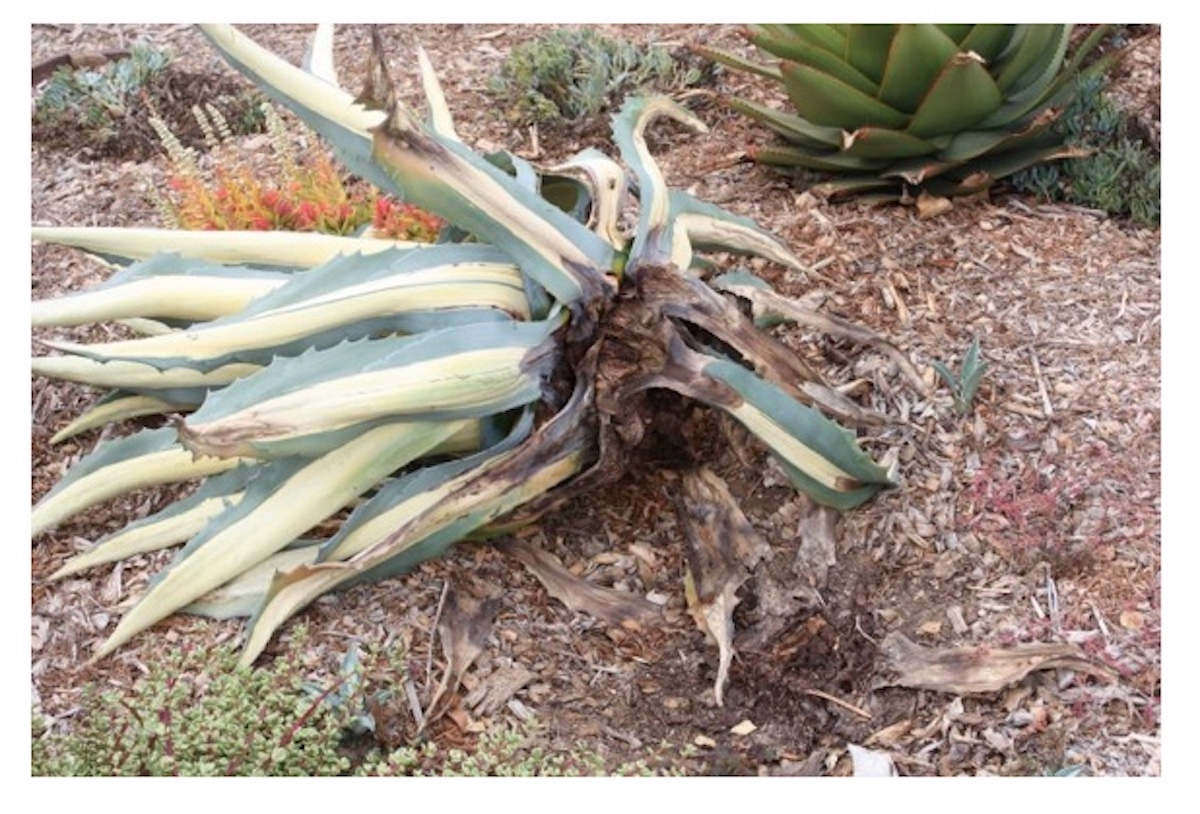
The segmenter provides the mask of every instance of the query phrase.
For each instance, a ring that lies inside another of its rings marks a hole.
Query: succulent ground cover
[[[620,763],[662,739],[701,744],[691,769],[724,773],[846,772],[849,742],[889,751],[904,774],[1039,773],[1077,766],[1098,775],[1157,772],[1159,583],[1158,444],[1158,235],[1077,210],[1003,197],[969,202],[937,220],[919,221],[908,211],[829,206],[738,160],[730,149],[759,135],[699,96],[690,103],[715,132],[703,137],[667,127],[648,136],[668,179],[782,234],[818,278],[761,266],[780,290],[794,297],[824,297],[825,309],[893,336],[927,368],[936,360],[956,372],[975,337],[990,366],[966,415],[888,385],[884,358],[860,361],[842,341],[812,342],[808,329],[779,328],[781,338],[834,378],[870,378],[877,407],[903,418],[897,430],[904,483],[827,529],[743,434],[703,416],[685,413],[677,430],[707,452],[775,554],[745,589],[735,620],[741,633],[723,708],[712,704],[717,657],[687,614],[679,584],[683,555],[672,503],[678,484],[650,468],[566,507],[528,532],[577,575],[663,603],[664,622],[635,632],[569,611],[511,557],[487,546],[464,546],[403,578],[321,599],[308,610],[314,674],[336,670],[348,636],[409,644],[418,695],[430,699],[435,688],[423,663],[443,659],[436,635],[444,585],[497,595],[500,610],[483,652],[467,674],[461,702],[430,731],[443,742],[468,744],[485,728],[526,709],[550,724],[551,741],[589,740]],[[42,707],[64,725],[86,679],[129,683],[163,643],[228,641],[237,625],[176,618],[156,637],[91,666],[84,657],[116,624],[112,606],[139,593],[161,556],[59,582],[44,580],[87,540],[165,502],[163,494],[147,493],[72,522],[33,547],[33,681]],[[1112,683],[1053,670],[1033,672],[1002,690],[971,695],[886,686],[896,676],[889,633],[932,646],[1073,643],[1120,676]],[[507,148],[543,163],[566,157],[584,145],[540,142],[489,117],[481,91],[487,72],[530,28],[469,26],[387,29],[394,53],[413,53],[418,40],[440,67],[460,132],[473,143]],[[91,200],[99,223],[153,225],[155,214],[128,173],[101,165],[74,164],[63,174],[35,141],[33,223],[69,224],[85,220],[65,200]],[[90,436],[50,448],[46,441],[87,398],[70,387],[34,381],[34,499],[46,492],[65,463],[95,445]],[[33,290],[38,299],[99,279],[99,270],[58,249],[35,246]],[[81,43],[105,48],[119,28],[34,28],[35,57]],[[739,42],[731,28],[613,28],[631,38]],[[501,706],[465,703],[470,689],[494,687],[516,665],[532,674]],[[251,33],[300,61],[304,28],[251,27]],[[347,75],[362,71],[366,33],[353,34],[338,56]],[[190,31],[149,29],[150,34],[203,48]],[[1143,87],[1158,80],[1151,67],[1133,83]]]

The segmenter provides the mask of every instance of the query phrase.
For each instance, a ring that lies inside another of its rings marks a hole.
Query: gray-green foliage
[[[1063,201],[1101,210],[1118,217],[1126,217],[1142,225],[1157,225],[1160,219],[1161,203],[1161,170],[1159,152],[1138,133],[1133,118],[1107,95],[1104,77],[1094,76],[1081,79],[1072,103],[1064,112],[1056,126],[1068,145],[1090,151],[1087,156],[1033,167],[1010,178],[1013,188],[1048,201]]]
[[[35,107],[34,120],[41,123],[53,123],[68,118],[83,127],[98,129],[113,128],[116,120],[126,115],[129,105],[137,103],[138,93],[165,72],[172,59],[170,53],[137,43],[131,48],[129,57],[108,62],[98,69],[73,70],[68,67],[59,68],[50,78]]]
[[[172,652],[164,659],[150,661],[150,672],[128,691],[86,686],[79,714],[71,718],[69,731],[52,730],[37,709],[32,712],[32,776],[546,776],[657,775],[682,773],[693,751],[664,745],[648,750],[646,758],[609,767],[603,754],[583,746],[561,752],[546,748],[536,720],[514,727],[499,722],[482,735],[473,749],[440,749],[431,741],[390,750],[372,743],[376,723],[371,709],[405,703],[397,698],[406,676],[406,652],[402,647],[362,651],[352,645],[335,676],[317,681],[307,678],[302,655],[308,639],[303,628],[298,628],[291,646],[267,668],[252,669],[238,665],[237,652],[227,647]],[[367,745],[367,750],[346,748],[352,741]]]
[[[979,338],[975,337],[964,356],[958,373],[954,373],[944,364],[935,360],[930,363],[951,391],[956,412],[960,415],[965,415],[970,409],[982,380],[991,364],[981,356]]]
[[[33,717],[32,775],[38,776],[327,776],[347,774],[351,763],[338,750],[344,732],[353,719],[352,705],[335,703],[338,691],[354,676],[342,676],[333,686],[314,691],[305,681],[299,641],[267,669],[239,667],[237,651],[223,647],[207,650],[174,651],[162,659],[149,660],[149,673],[130,690],[123,692],[86,687],[82,707],[67,733],[48,731],[36,711]]]
[[[488,85],[488,92],[500,102],[507,118],[514,123],[525,124],[563,121],[574,122],[597,115],[630,93],[669,93],[704,83],[708,77],[705,70],[688,60],[679,60],[662,46],[642,46],[623,39],[609,38],[590,28],[556,28],[514,48]]]
[[[355,774],[375,776],[507,776],[511,777],[622,776],[656,776],[685,774],[684,762],[695,754],[690,748],[678,749],[663,743],[651,758],[623,763],[611,769],[607,768],[605,759],[599,752],[583,747],[561,752],[548,750],[539,743],[541,730],[535,721],[518,726],[501,726],[490,729],[481,736],[475,748],[469,751],[458,749],[440,750],[432,743],[397,749],[389,754],[377,754],[359,767]]]

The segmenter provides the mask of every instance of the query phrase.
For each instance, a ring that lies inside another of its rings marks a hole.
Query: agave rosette
[[[800,269],[796,255],[751,222],[667,187],[641,136],[649,122],[664,114],[702,128],[688,111],[664,99],[634,100],[613,121],[623,165],[592,150],[545,171],[507,153],[481,157],[460,141],[428,60],[419,55],[428,114],[424,120],[396,98],[376,36],[366,89],[355,96],[332,84],[329,58],[310,60],[318,74],[285,62],[228,25],[201,27],[219,52],[326,139],[353,170],[400,197],[439,215],[469,240],[430,246],[302,235],[231,235],[148,230],[34,229],[34,239],[78,247],[117,264],[113,278],[94,289],[35,304],[34,323],[42,328],[137,318],[156,320],[147,336],[107,343],[45,342],[59,354],[34,358],[33,374],[82,382],[108,390],[90,413],[64,429],[60,438],[134,415],[170,413],[170,425],[102,443],[33,508],[35,536],[124,491],[155,484],[202,480],[192,496],[103,540],[59,569],[58,577],[139,553],[183,544],[97,653],[104,656],[162,618],[179,611],[251,617],[245,660],[253,660],[279,625],[321,593],[406,570],[468,535],[479,538],[525,522],[621,471],[621,455],[642,433],[628,408],[649,388],[669,388],[727,413],[762,439],[800,488],[835,508],[850,509],[895,482],[892,470],[875,462],[829,414],[871,420],[695,273],[703,250],[753,254]],[[635,234],[616,228],[621,207],[635,196],[641,213]],[[353,506],[340,531],[327,540],[304,536]],[[185,308],[166,306],[163,291],[191,300]],[[638,358],[633,370],[614,360]]]
[[[793,110],[780,110],[744,99],[728,98],[728,104],[782,136],[787,145],[756,148],[750,155],[763,164],[836,175],[824,188],[833,194],[872,193],[881,198],[895,197],[912,187],[945,196],[969,194],[1039,162],[1072,155],[1050,126],[1074,91],[1074,80],[1109,28],[1097,26],[1067,59],[1072,26],[1057,24],[776,24],[751,26],[748,40],[775,61],[761,62],[716,49],[700,49],[711,58],[732,68],[757,74],[784,86]],[[1104,69],[1112,56],[1086,67],[1089,72]]]

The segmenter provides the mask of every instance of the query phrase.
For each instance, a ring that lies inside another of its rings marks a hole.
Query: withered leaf
[[[685,586],[689,609],[698,626],[715,640],[719,651],[719,664],[714,689],[717,706],[723,705],[723,695],[733,654],[733,611],[738,602],[736,592],[749,576],[749,569],[769,553],[769,547],[752,527],[722,479],[706,467],[686,472],[682,479],[682,495],[679,500],[679,513],[685,536],[688,571]]]
[[[516,693],[535,678],[535,674],[519,664],[511,667],[502,668],[484,678],[477,686],[466,695],[464,702],[476,716],[489,716],[503,708]]]
[[[635,596],[591,583],[571,573],[557,557],[528,541],[513,539],[496,543],[497,548],[522,563],[542,584],[549,594],[574,611],[590,614],[613,626],[637,627],[648,623],[660,615],[658,608],[650,602]]]
[[[934,648],[918,645],[899,632],[892,632],[882,641],[881,647],[890,668],[898,674],[892,685],[926,689],[956,694],[986,693],[997,692],[1019,681],[1033,671],[1064,668],[1113,680],[1115,676],[1112,670],[1089,659],[1082,650],[1072,644],[1048,643],[1035,643],[1006,648],[976,647]]]

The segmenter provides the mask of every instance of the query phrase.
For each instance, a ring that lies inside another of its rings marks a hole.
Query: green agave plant
[[[117,319],[142,331],[138,338],[95,344],[47,340],[57,354],[33,358],[33,374],[81,382],[107,391],[93,410],[60,432],[57,439],[127,417],[159,413],[173,416],[169,425],[101,443],[32,508],[35,537],[95,504],[138,487],[195,480],[203,484],[188,497],[102,540],[60,568],[57,578],[144,552],[184,544],[96,653],[98,659],[175,611],[250,618],[243,660],[253,662],[280,624],[324,592],[402,572],[467,537],[480,539],[531,521],[580,493],[620,476],[652,418],[647,390],[664,387],[730,415],[761,439],[798,486],[822,503],[848,510],[896,481],[892,469],[873,460],[831,415],[856,424],[879,419],[843,397],[742,311],[746,302],[779,318],[804,318],[800,310],[745,274],[705,282],[701,250],[756,254],[798,270],[803,266],[785,246],[749,221],[668,188],[646,148],[644,130],[655,117],[668,116],[703,130],[691,113],[663,98],[631,100],[613,120],[624,165],[592,150],[545,170],[508,153],[480,156],[461,143],[428,59],[419,54],[429,117],[424,121],[395,97],[377,30],[365,90],[356,96],[339,88],[331,69],[293,67],[225,24],[201,29],[224,57],[328,140],[346,164],[387,191],[444,217],[461,240],[430,245],[313,235],[35,227],[33,239],[78,247],[112,262],[118,271],[97,288],[33,304],[33,325],[50,328]],[[335,535],[314,541],[303,535],[352,506]],[[623,208],[636,196],[639,224],[631,236],[616,227]],[[891,346],[860,328],[850,339]],[[313,42],[332,43],[323,28]]]
[[[785,112],[736,97],[727,101],[735,109],[759,121],[788,141],[788,145],[752,150],[754,160],[769,165],[838,175],[822,188],[832,196],[867,192],[881,199],[896,199],[913,187],[941,197],[976,193],[1002,178],[1040,162],[1074,155],[1051,126],[1074,90],[1079,71],[1098,72],[1111,63],[1113,55],[1082,69],[1085,58],[1099,45],[1110,27],[1096,27],[1067,60],[1072,26],[1053,24],[849,24],[752,25],[747,38],[776,61],[765,64],[711,48],[701,52],[727,66],[761,75],[782,84],[796,112]]]

